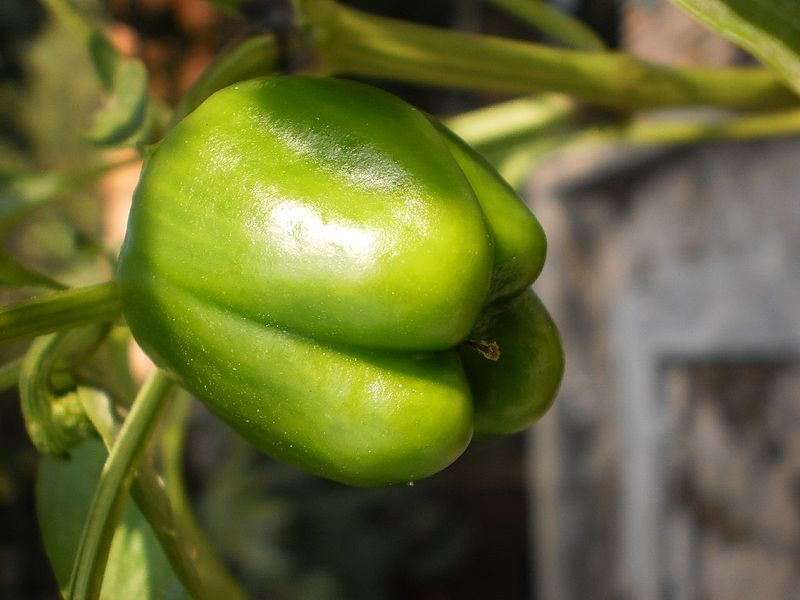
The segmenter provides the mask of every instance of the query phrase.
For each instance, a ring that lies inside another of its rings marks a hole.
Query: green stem
[[[506,148],[499,155],[487,156],[503,178],[511,184],[515,189],[523,185],[528,174],[535,169],[539,161],[559,150],[568,143],[566,134],[558,136],[547,136]]]
[[[118,285],[114,280],[100,284],[57,292],[0,308],[0,343],[28,337],[32,337],[85,324],[114,320],[121,312]]]
[[[471,145],[490,145],[496,143],[504,143],[513,138],[533,136],[570,122],[578,115],[578,105],[568,97],[558,94],[543,94],[535,97],[524,97],[464,113],[445,120],[444,124]]]
[[[107,328],[99,326],[73,329],[39,337],[30,345],[22,363],[19,382],[19,395],[26,428],[30,438],[39,452],[46,454],[66,454],[70,447],[85,437],[91,430],[78,397],[71,393],[58,393],[54,391],[53,381],[57,371],[67,366],[89,355],[106,336]],[[72,377],[67,375],[71,383]]]
[[[216,554],[196,521],[184,483],[183,464],[187,420],[191,403],[191,396],[183,390],[178,390],[165,419],[163,432],[161,436],[164,483],[173,513],[182,530],[193,543],[193,549],[202,565],[202,575],[206,592],[209,598],[225,598],[229,600],[242,600],[246,595],[229,573]]]
[[[713,122],[672,121],[649,121],[639,120],[626,123],[600,126],[577,133],[570,137],[570,145],[583,144],[604,144],[617,142],[640,145],[693,143],[710,140],[721,140],[750,139],[800,134],[800,109],[744,116]]]
[[[800,109],[794,109],[751,114],[714,120],[668,120],[638,119],[621,122],[594,125],[576,132],[553,132],[562,126],[576,123],[580,108],[563,95],[544,95],[539,97],[525,97],[470,111],[444,121],[449,128],[481,152],[492,154],[497,148],[502,153],[509,151],[509,146],[517,147],[535,144],[538,150],[544,147],[540,143],[545,135],[551,146],[560,148],[566,145],[611,143],[620,142],[635,144],[665,144],[688,143],[710,140],[747,139],[800,134]]]
[[[317,51],[317,72],[375,77],[438,86],[512,93],[555,91],[565,93],[585,101],[626,110],[683,105],[712,105],[741,109],[775,108],[796,105],[800,99],[785,87],[775,75],[762,68],[676,68],[650,64],[621,53],[572,51],[466,32],[451,31],[379,17],[341,6],[329,0],[295,0],[304,26],[309,29],[311,42]]]
[[[177,514],[182,512],[190,506],[183,482],[183,463],[187,421],[191,404],[191,397],[182,389],[176,396],[165,418],[164,427],[161,437],[161,445],[164,479],[167,493]]]
[[[580,50],[596,51],[605,49],[605,43],[595,32],[578,20],[558,11],[542,0],[487,0],[493,5],[521,21],[558,40],[573,48]]]
[[[197,600],[214,600],[221,598],[228,600],[241,600],[247,596],[226,589],[225,594],[216,595],[217,588],[209,585],[209,581],[215,580],[213,570],[217,564],[216,556],[212,561],[202,552],[196,549],[206,547],[205,541],[200,542],[196,538],[197,533],[184,527],[174,513],[160,477],[151,465],[145,464],[140,467],[131,490],[132,496],[146,518],[163,549],[173,569],[191,597]]]
[[[67,596],[68,600],[93,600],[99,597],[106,563],[114,531],[118,523],[137,464],[144,451],[166,398],[175,384],[163,371],[157,370],[148,380],[139,392],[130,412],[123,425],[105,464],[95,492],[81,539],[69,583]]]
[[[588,147],[612,144],[627,144],[636,146],[689,144],[707,141],[741,140],[800,134],[800,109],[751,115],[712,122],[684,121],[652,121],[638,120],[622,123],[600,125],[575,132],[537,137],[533,136],[523,143],[517,138],[509,139],[511,146],[503,149],[500,156],[489,157],[504,177],[515,186],[521,184],[526,174],[534,170],[538,163],[557,153],[573,151]]]
[[[243,600],[246,596],[226,570],[199,528],[188,526],[185,518],[179,517],[180,509],[172,507],[172,501],[165,491],[164,484],[153,466],[149,462],[140,465],[131,489],[131,494],[150,525],[177,576],[192,598],[215,600],[220,597],[229,600]],[[95,390],[81,389],[80,398],[89,417],[108,449],[112,447],[116,434],[113,409],[107,396]],[[177,393],[173,403],[177,408],[170,411],[165,434],[171,429],[175,411],[180,409],[184,394]]]

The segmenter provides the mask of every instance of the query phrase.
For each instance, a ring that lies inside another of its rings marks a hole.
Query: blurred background
[[[543,222],[550,244],[548,263],[536,286],[563,333],[568,367],[560,396],[550,413],[526,433],[502,439],[479,439],[449,470],[414,485],[371,490],[349,488],[286,468],[254,452],[196,403],[191,415],[186,470],[198,515],[209,536],[255,599],[450,599],[800,599],[800,138],[768,141],[706,144],[666,149],[593,148],[557,154],[537,163],[525,179],[521,193]],[[129,156],[91,149],[78,135],[103,97],[82,47],[33,0],[0,0],[0,168],[61,171]],[[152,73],[152,92],[173,103],[219,50],[245,35],[240,26],[201,0],[83,0],[77,4],[110,23],[109,35],[124,52],[141,56]],[[104,256],[117,249],[139,165],[133,164],[35,214],[5,241],[27,263],[78,286],[110,276]],[[57,589],[38,538],[32,498],[37,456],[26,437],[16,397],[6,392],[0,400],[0,598],[56,599]],[[586,21],[613,47],[665,64],[749,64],[751,59],[660,0],[553,0],[553,5]],[[392,17],[537,41],[536,34],[479,0],[409,0],[351,4]],[[451,115],[504,98],[376,82],[435,115]],[[249,28],[281,27],[287,18],[282,2],[254,2]],[[3,303],[16,297],[3,291]]]

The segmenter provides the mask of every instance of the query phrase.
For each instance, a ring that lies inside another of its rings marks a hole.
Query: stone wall
[[[550,237],[550,257],[537,288],[562,329],[567,352],[567,373],[556,408],[532,431],[529,440],[533,556],[537,593],[541,599],[800,598],[800,205],[800,139],[733,144],[712,144],[677,150],[563,156],[536,173],[529,186],[531,202]]]

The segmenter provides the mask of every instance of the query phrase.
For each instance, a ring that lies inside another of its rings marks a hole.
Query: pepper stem
[[[316,52],[316,70],[322,74],[342,74],[373,77],[420,84],[507,93],[561,92],[590,103],[626,110],[687,105],[711,105],[746,110],[796,106],[798,99],[777,76],[763,68],[728,67],[724,68],[670,67],[648,63],[622,53],[603,51],[576,51],[467,32],[445,30],[377,16],[346,7],[330,0],[294,0],[302,27],[309,32],[309,39]]]
[[[474,340],[468,339],[463,342],[467,347],[477,352],[487,359],[495,362],[500,359],[501,352],[500,348],[496,341]]]
[[[112,320],[120,314],[121,309],[118,284],[114,280],[101,284],[61,291],[13,304],[0,308],[0,343],[37,336],[78,326]]]

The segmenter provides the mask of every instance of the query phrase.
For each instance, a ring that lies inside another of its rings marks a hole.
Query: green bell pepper
[[[518,430],[551,402],[563,367],[557,333],[543,307],[524,292],[542,269],[546,242],[539,223],[498,175],[462,141],[398,98],[366,85],[339,80],[292,76],[253,80],[218,91],[175,127],[149,158],[136,191],[118,271],[124,314],[137,341],[159,366],[168,370],[215,412],[260,449],[281,460],[335,480],[362,486],[413,481],[446,467],[465,449],[474,429],[491,433]],[[462,346],[473,335],[498,335],[502,355],[493,370],[482,356]],[[518,389],[513,382],[517,374],[526,378]]]

